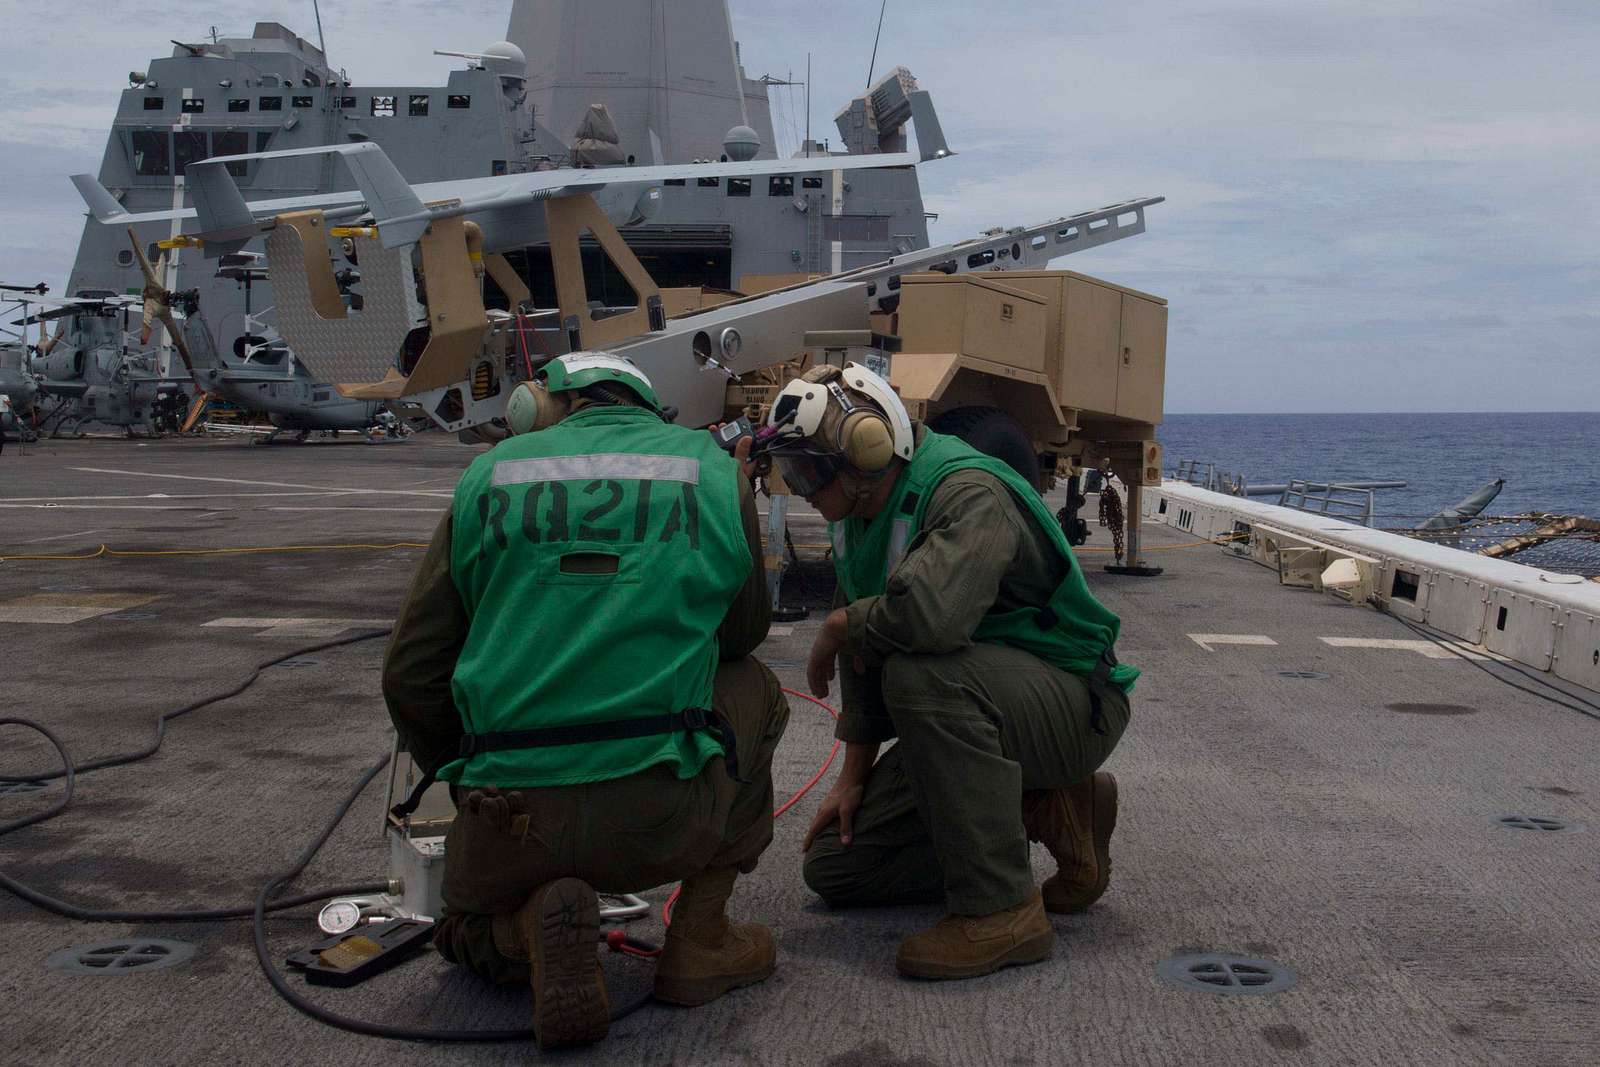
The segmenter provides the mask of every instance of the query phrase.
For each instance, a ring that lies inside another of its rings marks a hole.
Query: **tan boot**
[[[654,990],[657,999],[687,1007],[705,1004],[737,988],[759,983],[774,974],[777,950],[770,930],[763,925],[729,922],[724,911],[738,871],[728,868],[702,872],[686,880],[673,911],[663,951],[657,965]]]
[[[533,997],[533,1024],[541,1049],[594,1043],[605,1037],[609,1028],[610,1004],[598,955],[599,910],[596,894],[588,884],[575,878],[563,878],[540,887],[516,912],[494,916],[493,932],[496,948],[509,959],[529,962]]]
[[[1033,791],[1023,794],[1023,821],[1029,840],[1042,842],[1058,864],[1058,871],[1041,886],[1045,909],[1052,913],[1069,914],[1084,911],[1101,897],[1108,886],[1111,870],[1109,842],[1116,825],[1118,806],[1117,782],[1110,772],[1097,772],[1088,779],[1064,790]]]
[[[929,979],[965,979],[989,974],[1009,966],[1040,962],[1052,956],[1055,936],[1037,890],[1025,903],[985,917],[948,916],[932,928],[902,941],[895,964],[901,975]]]

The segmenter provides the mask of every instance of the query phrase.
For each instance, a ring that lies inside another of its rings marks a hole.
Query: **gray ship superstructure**
[[[103,158],[99,179],[131,213],[186,206],[184,169],[207,157],[370,141],[381,146],[407,179],[415,183],[530,171],[567,162],[567,142],[597,103],[606,106],[616,121],[621,158],[640,164],[722,158],[777,158],[766,83],[745,76],[724,0],[515,0],[506,41],[475,54],[440,87],[362,86],[331,66],[321,50],[277,23],[258,23],[251,37],[183,45],[129,77]],[[928,245],[927,223],[916,171],[909,168],[850,174],[821,172],[760,180],[707,178],[667,184],[655,216],[625,230],[629,244],[662,285],[766,289],[787,276],[835,273]],[[196,290],[208,326],[222,347],[273,322],[245,323],[245,294],[192,248],[171,256],[163,282],[170,291]],[[246,199],[254,201],[354,188],[346,171],[327,155],[230,164]],[[898,67],[877,88],[846,108],[840,126],[848,146],[859,153],[903,148],[910,108],[899,106],[915,79]],[[120,229],[87,223],[68,286],[71,293],[121,294],[140,290],[139,269]],[[511,258],[541,307],[553,302],[547,251],[534,249]],[[596,247],[585,251],[592,293],[609,293],[609,266]],[[176,225],[145,225],[138,236],[146,246],[177,235]],[[269,284],[256,287],[255,308],[274,306]],[[825,159],[831,148],[807,142],[800,152]]]

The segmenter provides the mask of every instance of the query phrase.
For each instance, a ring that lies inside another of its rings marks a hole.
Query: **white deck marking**
[[[83,531],[37,538],[19,542],[18,545],[27,545],[67,539],[78,537],[86,537],[92,534],[100,532],[97,528]]]
[[[48,510],[105,510],[138,511],[142,510],[157,511],[189,511],[193,512],[215,510],[202,505],[128,505],[106,504],[32,504],[0,503],[0,509],[17,510],[33,509]]]
[[[1258,646],[1277,646],[1277,642],[1269,637],[1262,635],[1228,634],[1188,634],[1187,636],[1203,649],[1209,652],[1215,652],[1214,645]]]
[[[1484,650],[1476,650],[1454,645],[1450,648],[1442,647],[1433,641],[1408,639],[1378,639],[1339,637],[1320,637],[1322,642],[1336,648],[1361,648],[1415,652],[1429,659],[1446,660],[1461,658],[1483,661],[1500,658]]]
[[[117,475],[276,488],[308,490],[355,495],[384,495],[417,496],[433,498],[453,498],[453,491],[357,488],[216,477],[182,475],[114,469],[86,468],[72,467],[73,471]]]
[[[239,618],[230,617],[213,620],[201,625],[208,627],[258,630],[257,637],[293,637],[332,638],[352,629],[382,629],[393,625],[393,619],[354,619],[278,618]]]
[[[791,636],[794,632],[794,627],[791,625],[777,625],[769,627],[769,636],[776,637],[784,637]]]
[[[446,507],[428,508],[418,507],[393,507],[377,504],[368,506],[273,506],[262,510],[278,512],[314,512],[347,511],[369,512],[374,514],[415,513],[441,514],[452,509]]]
[[[0,602],[0,623],[68,625],[142,606],[156,600],[158,596],[106,593],[70,593],[56,594],[42,593]]]
[[[179,500],[194,500],[256,498],[295,498],[344,495],[344,490],[326,490],[318,492],[191,494],[171,494],[157,493],[130,495],[104,495],[15,498],[3,498],[9,503],[49,503],[106,501]]]

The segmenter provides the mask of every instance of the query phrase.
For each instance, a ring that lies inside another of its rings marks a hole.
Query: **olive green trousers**
[[[462,791],[447,839],[443,893],[445,912],[436,929],[434,942],[442,956],[496,982],[526,981],[526,965],[506,958],[494,945],[492,915],[516,910],[538,887],[561,877],[578,877],[603,893],[634,893],[683,879],[704,870],[732,867],[749,874],[773,838],[771,759],[788,723],[789,709],[776,677],[761,662],[751,658],[720,665],[714,681],[713,708],[731,724],[737,740],[739,782],[731,777],[721,756],[710,761],[698,776],[683,780],[664,764],[625,778],[579,785],[504,791],[475,787]]]
[[[1036,890],[1021,813],[1023,791],[1065,788],[1085,779],[1105,762],[1127,726],[1131,710],[1126,696],[1113,686],[1103,695],[1100,727],[1096,730],[1087,682],[1015,648],[983,644],[945,655],[891,654],[880,669],[846,680],[844,698],[866,714],[888,716],[898,740],[874,765],[848,846],[841,841],[837,824],[820,834],[804,859],[803,876],[811,888],[832,907],[944,902],[951,914],[986,916],[1022,903]]]

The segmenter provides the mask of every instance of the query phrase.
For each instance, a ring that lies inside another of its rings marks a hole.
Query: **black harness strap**
[[[1104,726],[1103,709],[1104,695],[1112,685],[1112,671],[1119,664],[1114,651],[1108,648],[1102,655],[1091,674],[1086,678],[1092,707],[1091,726],[1096,733],[1103,736],[1107,733]]]
[[[737,742],[730,722],[713,710],[696,708],[670,714],[632,719],[551,727],[532,730],[463,735],[458,756],[464,760],[484,753],[633,739],[680,732],[708,731],[723,745],[728,775],[744,784],[738,773]]]

